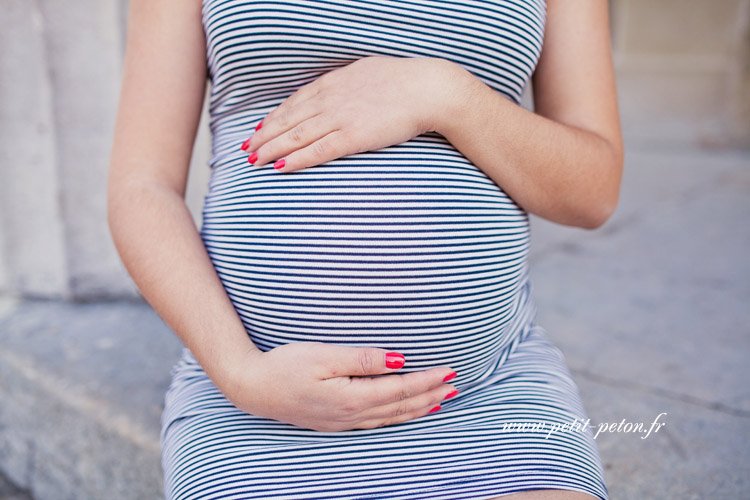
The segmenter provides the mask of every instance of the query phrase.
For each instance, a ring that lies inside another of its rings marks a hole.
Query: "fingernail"
[[[458,375],[454,372],[446,376],[443,380],[443,382],[447,382],[451,380],[457,376]]]
[[[241,149],[241,150],[246,151],[249,147],[250,142],[250,138],[249,138],[242,144]]]
[[[386,353],[386,359],[385,363],[387,368],[392,369],[397,369],[403,367],[405,363],[405,358],[402,354],[394,352]]]
[[[285,165],[285,159],[280,159],[274,163],[274,168],[276,169],[280,169],[284,167]]]
[[[255,129],[255,131],[257,131],[261,129],[262,128],[263,120],[261,120],[257,125]]]
[[[429,411],[429,413],[433,413],[441,409],[441,405],[440,407],[439,405],[435,407]]]
[[[248,161],[249,163],[254,164],[257,160],[257,152],[254,152],[249,156]]]
[[[456,396],[460,392],[457,390],[455,390],[445,396],[444,399],[445,400],[449,399]]]

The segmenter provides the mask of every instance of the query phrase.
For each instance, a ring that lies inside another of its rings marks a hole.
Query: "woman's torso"
[[[406,371],[450,364],[466,383],[480,380],[534,314],[528,279],[529,226],[527,214],[492,181],[438,133],[426,133],[402,144],[352,155],[292,173],[250,165],[239,148],[258,122],[300,87],[331,70],[368,56],[439,57],[457,62],[506,97],[517,103],[537,62],[544,30],[544,3],[536,1],[299,1],[203,0],[203,20],[207,38],[207,61],[211,79],[210,120],[213,142],[210,189],[205,201],[201,234],[218,273],[252,340],[264,351],[292,341],[319,341],[396,350],[407,356]]]

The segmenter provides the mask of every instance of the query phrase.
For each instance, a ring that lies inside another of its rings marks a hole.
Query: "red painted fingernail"
[[[394,369],[398,369],[404,366],[405,362],[405,358],[402,354],[394,352],[386,353],[386,358],[385,363],[387,368]]]
[[[444,399],[445,400],[449,399],[456,396],[460,392],[457,390],[455,390],[445,396]]]
[[[241,150],[246,151],[249,147],[250,142],[250,138],[249,138],[242,144],[241,149]]]
[[[255,131],[257,131],[261,129],[262,128],[263,120],[261,120],[257,125],[255,129]]]
[[[454,372],[446,376],[443,380],[443,382],[447,382],[451,380],[457,376],[458,375]]]
[[[276,169],[280,169],[284,167],[285,165],[285,159],[280,159],[274,163],[274,168]]]
[[[257,152],[254,152],[249,156],[248,161],[249,163],[254,164],[257,160]]]
[[[439,405],[435,407],[429,411],[429,413],[433,413],[441,409],[441,405],[440,407]]]

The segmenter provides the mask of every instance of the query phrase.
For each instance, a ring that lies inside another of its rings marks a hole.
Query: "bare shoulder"
[[[190,157],[200,117],[207,78],[205,55],[205,39],[201,16],[201,4],[199,0],[188,2],[176,0],[130,0],[127,24],[127,39],[122,78],[122,84],[115,129],[110,170],[112,176],[141,176],[168,183],[171,187],[184,189]]]

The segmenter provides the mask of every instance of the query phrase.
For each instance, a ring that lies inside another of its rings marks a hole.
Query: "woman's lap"
[[[533,326],[494,374],[479,385],[463,389],[460,397],[445,402],[442,410],[429,416],[389,428],[333,433],[321,433],[246,414],[231,405],[187,352],[174,371],[173,382],[168,393],[162,423],[162,458],[167,498],[185,500],[193,498],[279,499],[316,498],[413,500],[462,498],[487,499],[533,489],[574,490],[607,499],[601,463],[591,431],[581,425],[587,418],[576,387],[561,352],[548,339],[545,330]]]

